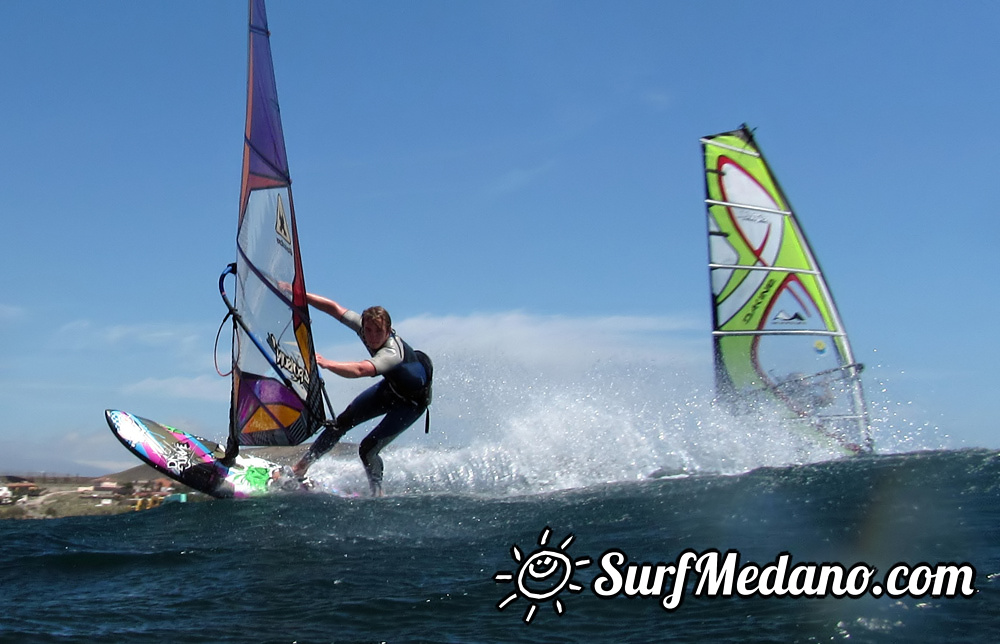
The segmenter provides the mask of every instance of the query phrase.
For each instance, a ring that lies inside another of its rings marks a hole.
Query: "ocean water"
[[[911,406],[874,401],[877,456],[851,459],[768,418],[737,420],[719,411],[666,361],[660,366],[614,352],[587,364],[536,360],[540,349],[566,335],[553,332],[552,341],[534,343],[517,356],[470,350],[435,351],[438,375],[431,433],[417,425],[385,450],[387,498],[371,500],[358,458],[322,458],[309,473],[320,485],[317,493],[169,505],[119,516],[0,521],[0,642],[728,642],[891,642],[990,641],[1000,629],[1000,451],[945,449],[932,431],[899,412]],[[361,493],[342,498],[330,490]]]
[[[469,490],[403,489],[386,499],[344,498],[322,493],[170,505],[122,516],[0,521],[0,642],[614,642],[681,641],[922,642],[990,640],[1000,630],[1000,453],[986,450],[939,450],[756,468],[740,473],[698,473],[600,483],[527,493],[472,486]],[[674,577],[657,586],[648,575],[645,595],[614,591],[614,570],[677,562],[682,551],[739,551],[739,566],[775,564],[787,552],[792,563],[840,563],[847,570],[861,563],[877,568],[876,579],[901,562],[914,574],[895,580],[902,596],[791,596],[788,592],[753,596],[696,594],[698,575],[686,576],[681,603],[669,611],[662,607]],[[934,596],[932,580],[939,562],[974,569],[972,596]],[[533,580],[520,574],[531,561],[543,568],[554,560],[562,572]],[[624,565],[603,567],[603,554],[620,551]],[[602,579],[610,597],[595,592]]]

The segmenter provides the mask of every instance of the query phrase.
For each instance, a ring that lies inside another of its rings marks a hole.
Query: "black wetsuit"
[[[327,427],[309,449],[305,457],[310,464],[330,450],[352,427],[383,414],[384,419],[360,442],[359,451],[373,495],[381,492],[383,465],[379,452],[420,417],[426,410],[429,403],[428,394],[431,376],[420,355],[392,331],[385,344],[373,351],[369,350],[377,375],[382,375],[383,379],[357,396],[336,419],[335,423]],[[356,312],[348,311],[340,321],[361,335],[361,318]]]

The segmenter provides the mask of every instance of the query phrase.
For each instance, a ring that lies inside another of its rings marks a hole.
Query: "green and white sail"
[[[735,411],[765,413],[768,409],[819,440],[831,441],[846,451],[859,453],[872,451],[868,415],[860,378],[862,365],[856,362],[847,335],[826,280],[791,207],[748,128],[744,125],[740,129],[702,138],[705,180],[713,322],[713,339],[717,396]]]

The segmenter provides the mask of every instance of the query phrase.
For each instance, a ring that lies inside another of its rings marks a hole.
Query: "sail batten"
[[[804,432],[829,441],[850,452],[871,451],[869,421],[860,378],[862,366],[855,361],[849,339],[823,273],[794,212],[748,127],[702,138],[707,217],[716,385],[718,398],[740,412],[770,410]]]
[[[820,275],[819,271],[811,270],[797,269],[788,267],[774,266],[769,266],[729,264],[721,264],[709,263],[709,269],[734,269],[752,271],[792,272],[800,274],[813,275]]]
[[[836,337],[846,337],[846,334],[837,331],[815,330],[773,330],[762,329],[760,330],[752,330],[742,331],[736,330],[724,331],[716,330],[712,332],[712,336],[754,336],[777,335],[810,335]]]
[[[704,145],[711,146],[746,155],[756,158],[761,156],[757,151],[732,145],[723,144],[710,138],[703,138],[699,141]]]
[[[314,351],[289,170],[277,96],[264,0],[249,0],[246,122],[236,247],[237,262],[220,278],[220,288],[234,318],[232,347],[233,379],[230,421],[230,445],[295,445],[307,439],[325,422],[324,393]],[[225,293],[223,281],[230,271],[236,275],[235,297],[231,303]]]
[[[792,214],[790,211],[780,210],[742,203],[731,202],[706,199],[706,203],[710,205],[716,205],[743,209],[769,213],[783,215],[787,216]]]

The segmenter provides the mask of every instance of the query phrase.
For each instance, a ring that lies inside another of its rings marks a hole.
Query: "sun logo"
[[[588,558],[581,558],[574,561],[564,552],[575,538],[571,533],[557,548],[547,547],[552,530],[546,526],[540,534],[538,543],[541,547],[526,557],[516,544],[511,547],[512,558],[520,564],[516,574],[509,571],[499,571],[493,576],[494,581],[502,583],[516,582],[516,589],[500,601],[497,605],[498,610],[503,610],[518,598],[523,597],[530,602],[523,619],[525,623],[530,623],[534,616],[540,603],[551,600],[555,612],[561,615],[565,609],[563,602],[557,597],[565,588],[574,593],[580,593],[584,588],[572,580],[574,569],[588,566],[592,561]]]

